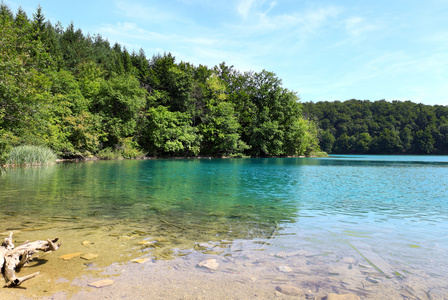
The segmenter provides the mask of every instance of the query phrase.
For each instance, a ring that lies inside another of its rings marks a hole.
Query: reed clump
[[[49,148],[44,146],[23,145],[12,148],[7,161],[7,165],[43,165],[50,164],[55,162],[57,158],[56,154]]]
[[[320,158],[329,157],[329,156],[326,152],[320,151],[313,151],[307,156],[310,157],[315,157]]]

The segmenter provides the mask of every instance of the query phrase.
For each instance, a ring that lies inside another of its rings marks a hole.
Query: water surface
[[[59,251],[66,253],[79,251],[87,252],[81,242],[89,239],[94,241],[88,250],[100,253],[100,258],[90,264],[79,264],[63,276],[73,277],[93,266],[103,267],[144,255],[159,261],[169,260],[178,256],[213,255],[219,259],[235,257],[246,251],[252,255],[243,257],[265,265],[273,265],[262,272],[273,272],[300,286],[298,274],[314,276],[316,294],[319,286],[334,290],[333,281],[338,282],[341,292],[348,291],[367,298],[382,290],[396,291],[396,297],[430,295],[435,299],[446,296],[448,240],[448,156],[333,156],[319,159],[302,158],[103,161],[61,164],[46,167],[9,169],[0,179],[0,232],[17,231],[18,239],[45,239],[57,234],[66,243]],[[275,267],[277,259],[296,268],[291,274],[278,273]],[[61,269],[59,259],[52,267]]]

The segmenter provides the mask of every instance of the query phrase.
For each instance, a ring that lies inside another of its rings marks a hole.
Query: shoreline
[[[48,165],[56,163],[73,162],[81,162],[107,160],[115,161],[122,160],[162,160],[173,159],[177,160],[186,159],[190,160],[197,159],[230,159],[261,158],[318,158],[324,156],[262,156],[242,157],[220,156],[193,156],[189,157],[173,156],[147,156],[135,158],[129,158],[107,159],[102,159],[98,157],[94,156],[94,157],[67,158],[59,158],[52,162],[48,164],[30,164],[22,165],[8,164],[0,165],[0,168],[22,167],[26,167],[41,166]]]

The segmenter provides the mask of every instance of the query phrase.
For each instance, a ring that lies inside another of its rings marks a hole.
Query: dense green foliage
[[[30,20],[21,8],[15,15],[3,2],[0,11],[0,159],[4,162],[13,147],[24,144],[48,146],[62,157],[73,157],[97,155],[104,157],[136,157],[145,154],[157,156],[254,156],[305,155],[313,151],[318,151],[317,130],[315,124],[303,118],[301,106],[295,93],[282,87],[282,82],[275,74],[266,71],[242,73],[223,63],[211,69],[203,65],[196,66],[183,62],[177,64],[172,54],[156,55],[147,60],[143,50],[131,53],[119,44],[111,45],[99,35],[85,35],[71,23],[65,30],[60,23],[54,25],[46,21],[40,6]]]
[[[369,154],[448,154],[448,106],[433,106],[418,104],[408,101],[402,102],[398,101],[388,102],[383,100],[374,102],[357,100],[351,100],[343,102],[337,101],[333,102],[303,103],[304,114],[317,121],[319,125],[319,141],[321,149],[329,153],[350,154],[348,153]]]

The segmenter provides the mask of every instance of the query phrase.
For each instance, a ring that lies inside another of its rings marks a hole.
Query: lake
[[[42,167],[8,169],[0,178],[0,232],[3,238],[12,230],[16,242],[59,237],[64,244],[57,252],[40,256],[22,273],[40,271],[42,275],[23,284],[27,289],[1,290],[0,296],[49,297],[64,299],[70,295],[76,298],[117,297],[149,297],[194,299],[198,297],[250,298],[255,297],[274,297],[278,286],[291,285],[318,299],[329,293],[356,294],[365,299],[448,299],[448,156],[341,156],[322,158],[193,159],[98,161],[78,163],[63,163]],[[89,281],[113,277],[114,285],[100,289],[88,287]],[[99,255],[90,261],[79,257],[64,261],[58,256],[78,252]],[[198,263],[207,259],[215,259],[219,266],[216,270],[198,267]]]

